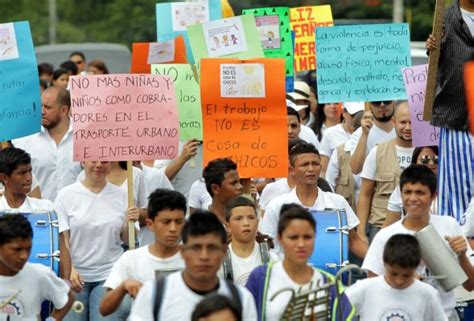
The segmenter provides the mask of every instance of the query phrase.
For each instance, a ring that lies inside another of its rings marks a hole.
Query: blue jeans
[[[118,321],[118,313],[116,312],[106,317],[101,316],[99,309],[101,301],[105,294],[105,289],[103,285],[105,281],[98,282],[85,282],[83,289],[80,293],[75,293],[75,301],[79,301],[83,303],[84,307],[83,311],[79,313],[76,312],[71,309],[64,319],[64,321]]]
[[[369,245],[373,242],[372,241],[377,233],[381,230],[381,228],[370,224],[368,224],[366,229],[367,237],[368,237]]]

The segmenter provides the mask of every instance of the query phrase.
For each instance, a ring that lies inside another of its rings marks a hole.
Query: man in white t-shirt
[[[72,121],[69,119],[71,102],[69,92],[62,88],[54,86],[46,89],[42,95],[42,126],[40,132],[29,136],[14,140],[13,145],[26,151],[31,155],[33,168],[34,173],[38,179],[40,184],[42,196],[50,201],[54,201],[59,190],[62,188],[75,182],[78,175],[81,170],[79,162],[73,162],[73,136]]]
[[[354,130],[352,122],[353,117],[358,113],[364,111],[364,102],[351,102],[347,103],[343,103],[343,123],[327,128],[321,142],[319,150],[321,156],[322,172],[322,177],[326,177],[326,171],[328,166],[329,160],[334,150],[339,146],[349,140]]]
[[[350,165],[354,174],[359,174],[363,167],[366,158],[369,152],[377,145],[390,140],[396,137],[396,133],[393,125],[392,118],[394,114],[394,109],[395,105],[393,101],[379,101],[375,102],[370,102],[373,119],[363,117],[361,124],[361,127],[353,133],[346,150],[351,152],[351,158]]]
[[[231,200],[226,207],[226,227],[228,232],[231,236],[231,241],[228,246],[228,251],[221,270],[222,276],[238,285],[245,286],[245,285],[250,274],[256,267],[269,262],[278,260],[278,256],[270,251],[269,244],[265,242],[260,244],[256,240],[258,224],[258,219],[254,202],[246,197],[240,196]]]
[[[180,253],[180,234],[185,221],[186,207],[186,200],[182,194],[176,191],[164,189],[157,189],[149,196],[147,226],[155,235],[155,243],[125,252],[114,265],[104,285],[108,291],[102,300],[99,312],[104,316],[111,314],[117,310],[123,302],[120,312],[120,317],[126,318],[130,312],[130,302],[129,297],[135,298],[139,290],[146,281],[154,280],[157,272],[168,273],[183,269],[184,263]]]
[[[227,234],[221,222],[211,212],[199,211],[189,217],[182,231],[182,237],[183,245],[181,253],[185,263],[184,271],[173,273],[158,281],[153,280],[146,283],[140,290],[133,306],[130,321],[143,321],[158,320],[177,321],[190,320],[193,311],[197,304],[208,294],[215,293],[226,295],[242,308],[242,320],[257,320],[257,314],[254,299],[247,289],[237,286],[216,275],[226,254],[227,244]]]
[[[348,203],[342,196],[328,192],[324,192],[318,188],[317,183],[321,169],[320,158],[319,154],[315,147],[311,144],[301,142],[293,147],[290,152],[290,170],[296,182],[296,186],[294,190],[288,193],[275,198],[268,205],[260,227],[261,232],[272,237],[275,243],[275,249],[278,253],[282,253],[280,247],[277,241],[277,229],[281,207],[285,204],[295,203],[302,206],[307,209],[312,210],[338,209],[346,211],[347,219],[347,224],[349,228],[349,248],[358,257],[364,257],[367,249],[368,244],[362,241],[356,233],[355,228],[359,225],[359,221]]]
[[[74,296],[68,285],[54,274],[50,268],[39,264],[27,263],[31,250],[33,233],[31,225],[25,217],[19,214],[8,214],[0,217],[0,320],[15,320],[34,321],[38,320],[43,300],[51,300],[55,307],[48,320],[62,320],[73,304]]]
[[[469,280],[462,285],[470,292],[474,288],[474,270],[466,253],[468,247],[467,243],[457,222],[451,216],[430,215],[431,202],[436,198],[436,177],[434,173],[426,167],[422,165],[412,165],[404,170],[400,178],[400,184],[403,206],[407,213],[405,217],[402,221],[398,221],[380,231],[373,240],[366,255],[362,268],[368,271],[369,278],[384,274],[383,251],[384,247],[388,239],[395,234],[414,234],[429,224],[431,224],[442,238],[445,238],[452,250],[453,254],[457,254],[460,265],[469,277]],[[427,278],[427,282],[431,284],[438,290],[444,310],[450,320],[457,320],[457,316],[454,308],[456,303],[454,291],[446,292],[442,289],[436,280],[431,278]],[[422,277],[430,276],[428,272],[429,268],[422,263],[417,267],[417,273]]]
[[[17,212],[21,212],[26,213],[42,211],[50,211],[54,210],[54,205],[50,200],[34,198],[27,196],[32,187],[32,172],[31,159],[30,155],[21,149],[12,147],[0,151],[0,180],[3,184],[5,189],[3,194],[0,198],[0,211]]]
[[[397,102],[396,110],[394,114],[393,121],[396,133],[396,138],[374,147],[366,158],[361,176],[362,180],[359,197],[357,205],[357,213],[361,223],[358,232],[363,239],[367,237],[371,240],[383,225],[389,197],[397,185],[401,171],[410,165],[413,152],[412,141],[411,120],[409,107],[406,101]]]
[[[320,143],[317,138],[314,132],[310,128],[306,126],[301,124],[301,119],[299,113],[297,112],[296,105],[287,98],[287,113],[288,135],[288,139],[295,139],[299,138],[307,142],[313,144],[317,148],[319,148]]]
[[[196,211],[200,209],[207,210],[212,202],[212,198],[206,188],[205,182],[203,178],[199,178],[192,184],[190,189],[189,196],[187,199],[188,201],[189,214],[193,214]]]

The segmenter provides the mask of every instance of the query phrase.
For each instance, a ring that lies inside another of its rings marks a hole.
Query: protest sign
[[[288,173],[288,152],[286,147],[282,146],[282,142],[287,142],[287,120],[284,76],[285,60],[277,58],[270,58],[250,60],[224,59],[215,59],[203,59],[201,63],[201,92],[204,132],[204,143],[203,148],[205,164],[216,158],[229,157],[237,163],[240,176],[244,178],[259,177],[286,177]]]
[[[70,79],[74,141],[73,156],[75,161],[85,161],[89,160],[102,161],[173,159],[177,155],[178,147],[178,118],[176,110],[176,101],[173,81],[168,77],[154,75],[132,74],[84,76],[75,76]]]
[[[290,25],[295,34],[294,64],[296,72],[316,69],[315,36],[315,30],[317,27],[334,26],[332,14],[330,5],[323,5],[321,6],[310,6],[294,8],[290,8]]]
[[[201,102],[199,84],[196,78],[195,70],[192,65],[186,64],[157,64],[152,66],[152,74],[170,77],[174,84],[178,109],[179,119],[179,136],[181,141],[187,141],[193,139],[202,140],[202,123]]]
[[[190,41],[194,58],[198,66],[201,58],[214,57],[239,58],[242,59],[263,58],[264,56],[258,33],[256,26],[255,19],[252,15],[246,15],[211,21],[204,24],[197,24],[188,26],[188,34]]]
[[[426,86],[428,77],[428,65],[421,65],[404,68],[402,70],[403,79],[407,95],[410,108],[412,136],[412,142],[414,147],[438,145],[440,132],[439,133],[439,128],[430,125],[429,122],[423,120],[423,113],[426,90]]]
[[[140,73],[147,74],[151,72],[151,64],[176,63],[186,63],[186,51],[184,39],[181,35],[176,38],[165,42],[145,43],[132,43],[132,52],[131,73]]]
[[[321,103],[361,101],[376,101],[406,99],[406,93],[400,68],[411,66],[409,25],[405,23],[401,24],[385,24],[341,26],[322,28],[317,28],[316,32],[317,52],[317,71],[318,99]]]
[[[192,63],[194,62],[188,36],[186,31],[186,27],[193,24],[206,22],[219,19],[222,17],[221,8],[221,0],[203,0],[205,1],[193,2],[183,2],[161,3],[156,4],[157,30],[157,41],[169,41],[180,35],[184,37],[187,53],[187,58],[188,62]]]
[[[41,125],[41,103],[38,71],[34,47],[28,22],[24,21],[20,22],[0,24],[0,137],[0,141],[5,141],[33,134],[40,131]]]
[[[474,61],[467,64],[466,64],[464,77],[465,81],[465,83],[466,97],[470,128],[472,135],[474,135]]]
[[[243,10],[243,14],[250,14],[254,15],[259,36],[264,54],[266,58],[285,58],[285,72],[286,76],[292,76],[294,73],[294,60],[293,52],[294,52],[290,27],[289,7],[275,7],[273,8],[267,8]]]

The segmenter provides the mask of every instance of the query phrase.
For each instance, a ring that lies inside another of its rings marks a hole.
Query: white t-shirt
[[[275,245],[275,250],[278,254],[282,253],[282,250],[277,239],[277,230],[281,207],[285,204],[295,203],[306,208],[299,199],[296,193],[296,188],[289,193],[287,193],[273,199],[268,205],[266,209],[265,214],[261,222],[259,229],[263,234],[267,234],[273,238]],[[314,211],[312,210],[338,209],[342,209],[346,211],[348,225],[349,229],[353,229],[359,224],[359,220],[346,200],[341,196],[337,194],[329,192],[324,192],[318,188],[318,196],[314,204],[307,210]]]
[[[281,195],[291,192],[291,188],[288,184],[288,182],[287,178],[282,178],[280,179],[279,179],[274,182],[267,184],[262,191],[259,203],[259,207],[263,210],[265,210],[270,201],[275,198]]]
[[[305,290],[312,288],[316,288],[319,283],[323,284],[323,277],[317,270],[313,269],[313,277],[309,283],[302,285],[295,282],[290,278],[284,269],[282,262],[278,262],[273,265],[267,294],[266,311],[266,320],[280,320],[291,297],[291,291],[286,291],[276,296],[272,301],[270,300],[276,292],[286,288],[290,288],[296,291],[300,289]],[[324,293],[320,291],[320,296],[324,298]],[[319,310],[313,312],[319,312]],[[309,310],[307,316],[310,312]]]
[[[390,237],[396,234],[407,234],[414,235],[415,231],[409,230],[403,225],[403,221],[398,221],[378,232],[370,245],[362,266],[362,269],[372,272],[377,275],[383,275],[384,271],[383,254],[384,248],[386,243]],[[449,216],[430,215],[430,222],[433,226],[440,236],[444,239],[445,236],[456,236],[463,235],[461,229],[455,219]],[[454,311],[455,303],[456,305],[454,291],[446,292],[440,286],[437,281],[429,279],[431,285],[437,289],[445,312],[449,317]],[[426,265],[420,264],[417,269],[417,274],[424,276],[426,275]]]
[[[26,151],[31,155],[31,163],[35,176],[38,178],[43,198],[53,201],[60,189],[75,182],[77,177],[81,170],[80,163],[73,161],[73,136],[72,121],[71,119],[68,130],[58,146],[51,137],[48,130],[41,126],[41,132],[22,138],[13,140],[13,145]]]
[[[465,236],[470,237],[474,236],[474,196],[473,196],[469,205],[460,222],[461,228]]]
[[[367,155],[376,145],[381,144],[395,138],[396,136],[396,132],[394,128],[389,132],[386,131],[376,126],[375,122],[369,132],[367,143]],[[346,151],[350,151],[352,155],[356,148],[360,138],[362,134],[362,128],[360,127],[352,134],[347,147]]]
[[[227,248],[231,256],[232,270],[234,283],[241,286],[245,286],[247,282],[249,276],[252,271],[257,267],[263,264],[262,259],[260,252],[260,248],[258,243],[256,241],[252,254],[246,258],[243,258],[235,254],[232,248],[232,241]],[[279,260],[278,256],[271,251],[269,251],[270,262]],[[222,265],[218,275],[221,277],[225,277]]]
[[[389,211],[398,212],[402,213],[403,209],[403,205],[401,195],[400,188],[397,184],[397,186],[390,196],[387,208]],[[438,214],[437,199],[437,198],[432,202],[430,214],[438,215],[436,214]]]
[[[344,130],[343,124],[338,124],[327,129],[322,139],[319,150],[320,154],[329,157],[331,156],[333,151],[339,146],[349,140],[352,135]]]
[[[199,178],[191,186],[188,199],[188,207],[190,208],[208,210],[208,209],[212,202],[212,198],[208,192],[206,188],[205,182],[203,178]]]
[[[345,293],[356,310],[356,314],[360,316],[360,321],[410,320],[411,321],[421,320],[440,321],[447,321],[447,317],[441,307],[441,303],[437,294],[437,291],[430,286],[418,280],[408,287],[402,290],[396,289],[390,286],[382,275],[377,277],[367,279],[360,281],[346,289]]]
[[[54,205],[51,201],[44,199],[39,199],[26,196],[26,198],[22,205],[18,208],[11,208],[8,203],[4,195],[0,197],[0,211],[5,210],[9,212],[22,213],[27,213],[45,211],[54,211]]]
[[[305,141],[305,142],[313,144],[319,151],[320,147],[320,142],[312,129],[304,125],[301,125],[301,130],[299,134],[299,138]]]
[[[4,302],[13,295],[21,291],[13,300],[2,309],[0,309],[0,321],[37,321],[41,310],[41,305],[44,300],[52,301],[57,310],[62,308],[68,303],[68,298],[69,286],[61,279],[57,277],[51,269],[43,265],[30,263],[27,262],[21,271],[13,276],[0,276],[0,304]]]
[[[154,191],[157,189],[167,189],[174,190],[173,186],[165,174],[163,169],[159,169],[152,167],[147,166],[142,164],[142,170],[144,177],[146,189],[148,193],[147,197]]]
[[[364,163],[363,169],[361,173],[361,177],[364,178],[375,181],[376,179],[377,161],[376,163],[377,146],[375,146],[369,153]],[[414,147],[404,148],[406,147],[401,147],[396,145],[396,152],[400,167],[402,171],[410,165]]]
[[[460,8],[463,19],[467,25],[469,29],[472,36],[473,38],[474,36],[474,12],[470,12],[465,10],[462,8]]]
[[[190,320],[195,307],[204,297],[196,293],[187,287],[182,276],[182,272],[176,272],[167,276],[165,284],[165,292],[162,297],[162,303],[160,309],[159,320],[174,321],[179,321]],[[155,296],[155,288],[156,281],[152,280],[147,282],[140,290],[131,311],[129,321],[149,321],[154,319],[153,311]],[[242,320],[258,320],[257,315],[254,298],[246,288],[238,286],[237,285],[243,307]],[[231,297],[231,294],[224,279],[219,278],[219,286],[217,293]]]
[[[126,251],[118,260],[114,265],[104,285],[105,288],[116,289],[124,280],[131,279],[144,283],[150,280],[155,280],[155,270],[182,270],[185,265],[180,253],[179,251],[173,256],[166,258],[160,258],[151,254],[148,246],[144,246],[137,249]]]
[[[105,280],[114,264],[123,253],[121,237],[120,237],[126,216],[127,202],[127,194],[120,188],[108,182],[102,191],[96,194],[87,189],[81,182],[77,182],[60,190],[55,202],[59,223],[59,233],[70,230],[70,253],[73,267],[81,274],[85,282],[93,282]]]

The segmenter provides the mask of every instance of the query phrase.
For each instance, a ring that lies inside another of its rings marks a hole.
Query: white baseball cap
[[[347,103],[343,103],[343,106],[346,111],[351,115],[353,115],[361,111],[364,111],[365,107],[365,106],[364,102],[345,102]]]

